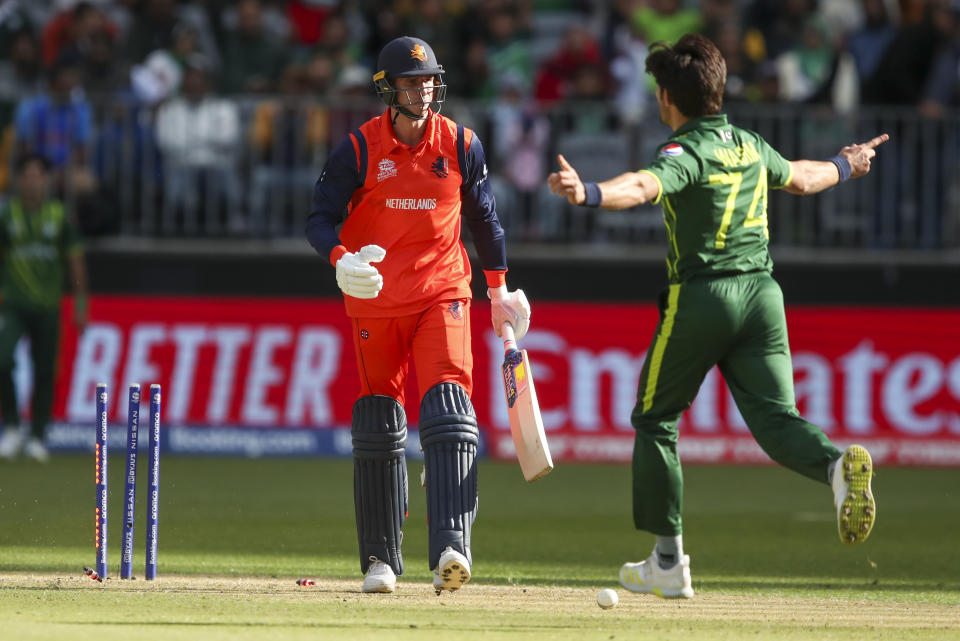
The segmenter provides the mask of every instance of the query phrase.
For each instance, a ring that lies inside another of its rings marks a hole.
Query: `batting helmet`
[[[399,112],[412,119],[419,120],[424,118],[420,114],[412,112],[398,102],[398,94],[402,92],[407,94],[409,106],[416,107],[424,105],[424,98],[419,89],[398,90],[395,86],[395,79],[403,77],[434,76],[434,89],[431,102],[441,106],[445,99],[446,85],[442,80],[442,76],[445,72],[428,43],[421,39],[407,36],[394,39],[385,45],[378,56],[377,69],[373,79],[377,94],[387,107],[396,107]],[[412,97],[410,92],[417,92]]]

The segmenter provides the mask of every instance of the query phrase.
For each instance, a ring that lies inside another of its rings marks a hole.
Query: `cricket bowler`
[[[583,183],[575,169],[560,155],[560,169],[547,178],[552,191],[574,204],[613,210],[625,209],[648,202],[661,204],[668,238],[667,266],[669,285],[659,299],[660,318],[642,368],[632,422],[636,432],[632,461],[634,526],[657,536],[653,552],[644,562],[623,564],[618,580],[626,589],[672,598],[692,598],[689,556],[684,554],[682,542],[682,472],[677,450],[677,421],[692,402],[708,370],[717,364],[755,440],[774,461],[807,477],[832,486],[841,541],[854,545],[868,538],[877,511],[871,489],[872,463],[867,449],[855,444],[842,453],[819,428],[803,419],[797,411],[782,291],[771,275],[772,262],[768,249],[767,190],[781,188],[792,194],[813,194],[868,173],[876,147],[888,139],[885,133],[865,143],[849,145],[827,161],[786,160],[757,134],[731,125],[720,111],[726,78],[726,63],[715,45],[702,35],[685,35],[672,47],[660,42],[651,47],[645,69],[656,79],[660,119],[674,131],[649,167],[598,183]]]

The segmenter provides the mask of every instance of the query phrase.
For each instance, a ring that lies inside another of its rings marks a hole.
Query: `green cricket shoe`
[[[845,451],[835,467],[831,484],[834,492],[839,535],[842,542],[847,545],[856,545],[866,540],[871,532],[876,516],[876,504],[871,488],[873,469],[872,459],[868,451],[862,445],[851,445]]]

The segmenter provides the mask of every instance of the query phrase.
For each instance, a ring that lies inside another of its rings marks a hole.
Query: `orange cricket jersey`
[[[375,265],[384,278],[383,288],[377,298],[364,300],[345,295],[346,313],[352,317],[392,317],[418,313],[438,300],[471,298],[471,266],[461,239],[461,175],[457,151],[457,123],[436,113],[429,119],[423,139],[413,149],[396,139],[388,110],[360,127],[361,139],[351,133],[358,163],[361,156],[360,145],[366,144],[366,174],[361,187],[354,193],[339,237],[348,251],[357,253],[364,245],[375,244],[387,250],[385,259]],[[464,128],[465,149],[469,149],[473,131]]]

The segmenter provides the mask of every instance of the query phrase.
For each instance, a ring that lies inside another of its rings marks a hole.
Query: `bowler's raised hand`
[[[566,198],[571,204],[580,205],[585,201],[586,195],[585,189],[583,183],[574,167],[566,160],[562,154],[558,154],[557,158],[560,166],[560,170],[556,172],[552,172],[548,178],[548,183],[553,193]]]
[[[848,159],[851,169],[851,178],[857,178],[869,173],[871,166],[871,161],[876,155],[876,147],[889,140],[889,135],[885,134],[881,134],[864,143],[850,145],[843,148],[838,154]]]

